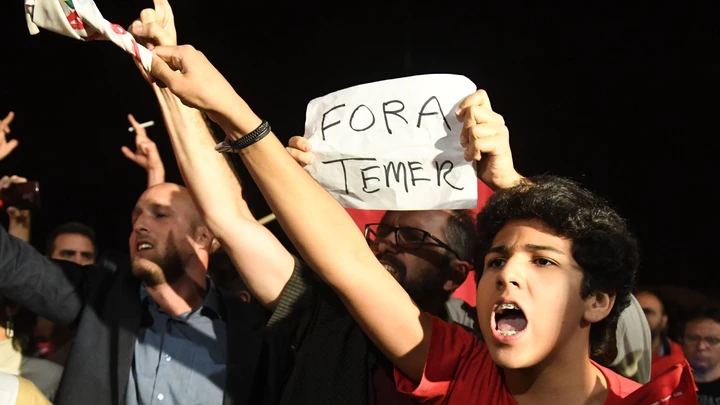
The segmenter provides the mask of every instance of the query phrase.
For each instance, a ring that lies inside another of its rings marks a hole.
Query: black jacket
[[[55,401],[56,405],[124,404],[128,380],[133,358],[137,331],[145,310],[139,296],[140,281],[133,277],[129,266],[121,266],[114,272],[95,266],[79,266],[71,262],[49,260],[26,243],[10,235],[0,226],[0,293],[52,321],[75,327],[75,339]],[[227,379],[223,405],[276,404],[289,363],[289,346],[279,329],[271,333],[262,327],[263,319],[238,297],[221,292],[221,314],[227,323]]]

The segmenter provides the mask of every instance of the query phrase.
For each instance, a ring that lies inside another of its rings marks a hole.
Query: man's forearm
[[[275,136],[271,134],[265,138],[245,149],[239,153],[283,228],[310,266],[331,286],[337,291],[349,310],[368,335],[385,354],[404,372],[415,377],[422,373],[428,348],[430,321],[423,315],[400,285],[377,260],[351,218],[335,199],[304,171],[287,152]],[[228,108],[232,113],[221,120],[221,125],[231,139],[237,139],[243,136],[245,131],[239,128],[254,116],[240,114],[237,108]]]
[[[25,218],[25,223],[20,223],[16,220],[11,220],[8,227],[8,234],[12,235],[25,242],[29,243],[31,235],[30,234],[30,220],[29,216]]]
[[[257,298],[268,307],[273,308],[294,267],[294,259],[274,236],[263,226],[256,221],[243,198],[241,185],[223,156],[214,150],[215,141],[207,125],[200,112],[184,105],[169,91],[155,87],[156,94],[166,121],[174,152],[183,178],[204,218],[206,224],[219,240],[232,259],[244,280]]]
[[[165,182],[165,173],[164,168],[150,168],[147,170],[148,180],[148,188]]]

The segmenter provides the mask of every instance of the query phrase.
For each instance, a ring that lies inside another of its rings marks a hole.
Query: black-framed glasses
[[[442,241],[428,232],[418,228],[410,227],[394,227],[389,225],[378,223],[366,224],[365,231],[365,237],[368,243],[375,243],[379,240],[385,239],[389,234],[394,234],[395,238],[395,245],[405,249],[419,249],[425,246],[435,246],[443,248],[458,258],[461,258],[455,251]]]
[[[711,347],[717,346],[720,342],[720,338],[716,337],[710,336],[705,337],[697,335],[687,335],[683,337],[684,341],[690,344],[696,345],[703,341],[707,343]]]

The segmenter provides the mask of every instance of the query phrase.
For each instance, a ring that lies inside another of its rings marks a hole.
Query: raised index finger
[[[147,138],[147,136],[145,128],[141,127],[139,123],[137,121],[132,114],[128,114],[128,119],[136,134],[136,138]]]
[[[161,11],[165,13],[165,15],[172,15],[172,9],[170,5],[168,0],[155,0],[153,1],[156,12],[160,13]]]
[[[2,120],[2,123],[5,125],[9,125],[12,121],[14,119],[14,115],[15,115],[13,111],[10,111],[6,117]]]

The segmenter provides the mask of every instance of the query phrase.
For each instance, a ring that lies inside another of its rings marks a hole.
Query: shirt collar
[[[202,306],[196,310],[187,312],[176,317],[185,320],[193,314],[199,311],[200,315],[207,316],[211,318],[220,318],[220,296],[219,291],[215,284],[209,276],[206,279],[208,290]],[[161,310],[150,294],[148,292],[145,286],[141,282],[140,289],[140,298],[141,302],[145,308],[151,306]]]

